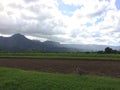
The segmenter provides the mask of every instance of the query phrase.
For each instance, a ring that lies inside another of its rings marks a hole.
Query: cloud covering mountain
[[[14,0],[0,0],[0,34],[3,35],[11,35],[17,33],[21,33],[32,38],[36,38],[39,40],[46,40],[57,41],[63,43],[72,43],[77,44],[75,43],[82,44],[95,44],[116,45],[120,45],[120,0],[18,0],[20,1]]]

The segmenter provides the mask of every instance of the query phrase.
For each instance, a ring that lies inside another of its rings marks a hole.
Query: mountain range
[[[27,38],[23,35],[19,34],[16,34],[10,37],[0,37],[0,51],[15,52],[29,52],[27,51],[31,52],[29,51],[34,52],[68,52],[71,50],[67,48],[62,46],[62,45],[59,44],[61,43],[50,41],[41,42],[36,40],[31,40]]]
[[[49,41],[42,42],[35,40],[31,40],[25,37],[24,35],[20,34],[15,34],[10,37],[4,37],[0,36],[0,51],[11,52],[78,52],[97,51],[103,50],[107,47],[111,47],[112,49],[119,50],[120,48],[119,46],[115,46],[99,45],[94,45],[90,44],[86,45],[80,44],[60,44],[59,42]]]

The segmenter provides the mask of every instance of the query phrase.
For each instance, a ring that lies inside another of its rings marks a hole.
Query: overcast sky
[[[120,45],[120,0],[0,0],[0,35],[11,35],[16,33],[20,33],[25,35],[32,39],[44,40],[48,40],[57,41],[62,43],[85,44],[99,44],[116,45]]]

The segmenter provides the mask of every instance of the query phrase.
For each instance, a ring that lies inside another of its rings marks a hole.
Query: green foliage
[[[103,77],[85,76],[73,75],[55,74],[47,73],[37,72],[25,71],[16,69],[4,68],[0,68],[0,90],[120,90],[120,79],[115,79]]]
[[[109,53],[108,54],[112,53],[112,48],[106,47],[105,49],[105,53]]]
[[[55,58],[59,59],[61,58],[76,59],[90,59],[94,60],[98,59],[102,60],[106,59],[107,60],[120,60],[120,54],[104,54],[90,53],[0,53],[0,57],[4,57],[7,58],[5,57],[12,58],[50,58],[54,59]]]
[[[114,50],[112,48],[108,47],[106,47],[104,53],[111,54],[118,54],[116,53],[120,54],[120,51]]]

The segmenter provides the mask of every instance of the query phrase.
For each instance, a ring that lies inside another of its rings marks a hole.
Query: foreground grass
[[[4,68],[0,68],[0,90],[120,90],[120,79],[116,79],[101,77],[85,76],[73,75],[55,74],[45,73],[41,72],[37,72],[25,71],[17,69]]]
[[[91,54],[83,53],[0,53],[0,57],[16,58],[50,58],[54,59],[55,58],[60,59],[61,58],[76,59],[96,59],[105,60],[103,59],[108,60],[120,60],[120,54],[103,54],[89,53]]]

